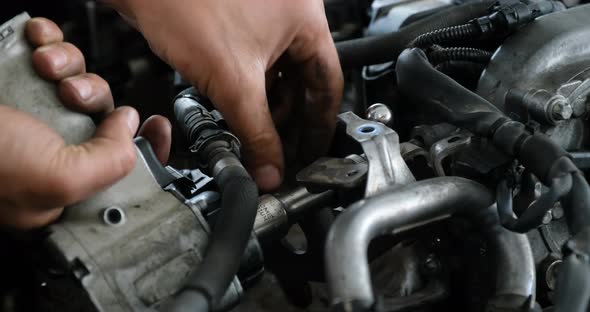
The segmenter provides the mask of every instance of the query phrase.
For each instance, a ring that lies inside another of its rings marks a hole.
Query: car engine
[[[1,232],[5,255],[1,261],[0,311],[340,311],[344,312],[445,311],[547,311],[564,312],[587,311],[590,297],[590,187],[585,177],[590,165],[588,114],[590,110],[590,5],[575,1],[519,0],[480,1],[420,0],[323,0],[345,78],[344,96],[330,153],[309,163],[290,162],[284,185],[277,192],[261,195],[240,160],[241,145],[211,102],[150,53],[148,45],[115,14],[94,1],[73,1],[51,8],[25,1],[19,11],[0,13],[6,23],[0,27],[0,103],[25,103],[19,107],[54,127],[70,144],[85,140],[95,128],[92,118],[63,109],[52,85],[35,76],[22,27],[29,16],[21,11],[48,16],[59,22],[69,40],[79,46],[88,57],[88,67],[108,79],[117,100],[138,102],[141,114],[166,114],[175,126],[173,150],[169,167],[160,165],[146,139],[136,138],[138,161],[132,173],[116,185],[88,200],[68,208],[57,223],[33,233]],[[119,51],[117,42],[127,42]]]

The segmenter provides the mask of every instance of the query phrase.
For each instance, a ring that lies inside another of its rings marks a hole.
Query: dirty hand
[[[343,80],[336,51],[329,30],[324,11],[322,0],[251,0],[247,1],[215,0],[104,0],[107,4],[112,6],[144,35],[154,52],[178,71],[202,93],[209,97],[241,141],[247,167],[262,190],[271,190],[281,183],[284,167],[283,150],[275,125],[279,126],[288,119],[297,118],[297,153],[302,155],[305,160],[313,159],[326,151],[332,136],[339,107]],[[275,102],[267,101],[267,95],[276,95],[279,99]]]
[[[36,50],[33,55],[33,64],[39,75],[57,83],[60,97],[69,108],[84,113],[98,113],[104,116],[93,137],[81,145],[66,145],[63,139],[45,124],[30,115],[0,104],[0,157],[2,161],[0,168],[0,226],[18,229],[30,229],[48,224],[59,216],[64,207],[84,199],[116,182],[130,172],[135,163],[136,151],[132,140],[138,128],[139,120],[137,112],[128,106],[114,110],[113,99],[108,84],[97,75],[86,73],[84,57],[76,47],[63,41],[63,33],[53,22],[42,18],[36,18],[29,21],[26,28],[27,37]],[[160,160],[167,161],[170,144],[171,125],[164,117],[154,116],[146,121],[139,133],[150,140]]]

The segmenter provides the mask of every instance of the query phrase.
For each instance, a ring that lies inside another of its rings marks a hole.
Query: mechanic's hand
[[[308,152],[304,157],[308,160],[313,159],[326,151],[332,135],[341,98],[342,76],[336,51],[329,30],[321,0],[252,0],[246,1],[214,0],[105,0],[141,31],[150,44],[154,52],[177,70],[203,93],[211,99],[241,141],[246,163],[260,188],[267,191],[276,187],[281,183],[284,162],[280,139],[272,120],[279,124],[286,118],[298,118],[300,130],[298,152]],[[267,101],[265,78],[283,85],[273,90],[280,93],[281,103],[270,103],[273,111],[272,117]],[[303,91],[300,99],[295,97],[294,90]]]
[[[61,137],[46,125],[28,114],[0,104],[0,185],[0,225],[13,228],[29,229],[46,225],[58,217],[64,207],[84,199],[109,186],[129,173],[135,162],[136,152],[132,139],[138,127],[139,119],[137,112],[128,106],[114,110],[113,100],[108,84],[99,76],[85,72],[85,61],[80,51],[71,44],[63,42],[63,34],[54,22],[41,18],[35,18],[28,22],[26,29],[29,42],[37,48],[33,55],[33,63],[40,76],[57,82],[60,96],[67,107],[81,112],[102,114],[104,118],[96,130],[94,137],[81,145],[66,145]],[[171,125],[164,117],[154,117],[146,121],[139,134],[147,137],[151,142],[158,157],[163,162],[167,161],[170,144]]]

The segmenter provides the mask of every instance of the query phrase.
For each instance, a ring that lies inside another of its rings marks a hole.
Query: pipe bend
[[[367,248],[372,239],[385,234],[393,234],[459,213],[485,223],[493,222],[493,226],[498,226],[497,213],[489,207],[494,203],[494,196],[492,192],[480,184],[467,179],[456,177],[441,177],[412,183],[355,203],[338,217],[329,232],[326,244],[326,275],[333,305],[352,308],[356,311],[368,311],[375,302],[370,276],[367,254]],[[507,240],[519,247],[514,252],[523,254],[527,260],[527,266],[534,266],[528,240],[520,238]],[[496,230],[489,235],[493,240],[502,240],[500,249],[506,249],[506,235],[520,235],[503,231],[501,236]],[[517,286],[518,290],[527,293],[531,287],[528,273]],[[504,269],[511,264],[504,263]],[[507,289],[498,289],[501,293]]]

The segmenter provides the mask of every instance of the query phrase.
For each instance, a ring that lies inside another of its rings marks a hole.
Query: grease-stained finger
[[[86,72],[86,68],[84,56],[79,49],[70,43],[61,42],[51,44],[42,46],[36,49],[32,57],[33,64],[38,74],[45,79],[58,81],[70,77],[82,74]]]
[[[90,73],[86,73],[66,78],[59,83],[58,90],[63,103],[69,108],[76,111],[89,114],[103,114],[110,113],[114,108],[114,100],[108,83],[98,75]]]
[[[52,21],[47,18],[37,17],[29,20],[26,25],[26,30],[25,30],[27,38],[31,44],[35,47],[61,42],[64,40],[64,35],[60,28]]]

